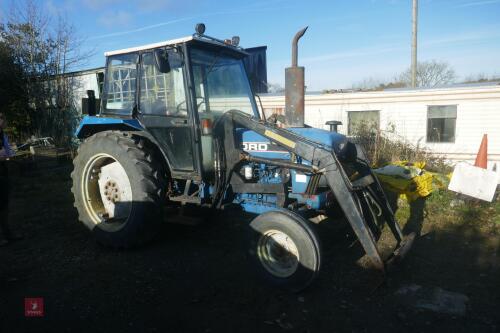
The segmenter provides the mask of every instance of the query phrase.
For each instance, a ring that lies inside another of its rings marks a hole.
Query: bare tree
[[[406,84],[397,80],[391,81],[385,81],[377,79],[372,78],[368,78],[352,85],[352,90],[371,91],[379,91],[387,89],[401,88],[406,86]]]
[[[41,6],[32,0],[26,0],[13,3],[10,16],[6,25],[0,32],[0,37],[10,49],[16,62],[22,67],[26,78],[26,90],[28,95],[32,130],[31,134],[52,136],[61,143],[66,142],[71,138],[71,133],[76,123],[76,107],[74,103],[73,93],[75,82],[67,73],[83,65],[93,51],[81,52],[83,40],[78,37],[74,28],[64,17],[58,16],[55,22],[50,20]]]
[[[14,140],[18,140],[28,131],[30,124],[30,119],[26,87],[26,82],[23,68],[16,62],[12,49],[2,38],[4,26],[0,24],[0,112],[8,115],[9,120],[9,126],[8,130],[9,134]]]
[[[429,88],[452,83],[456,78],[456,74],[453,68],[446,62],[442,62],[434,60],[419,62],[417,65],[417,82],[416,86]],[[408,87],[411,87],[411,67],[402,73],[397,77],[397,81],[402,82]]]
[[[277,83],[267,83],[268,93],[284,93],[285,89],[281,84]]]
[[[484,73],[480,73],[472,75],[472,74],[465,77],[461,83],[479,83],[492,82],[496,82],[500,81],[500,74],[496,74],[488,75]]]

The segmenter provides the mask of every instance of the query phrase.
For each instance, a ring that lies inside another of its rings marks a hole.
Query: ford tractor
[[[322,256],[318,232],[310,219],[341,214],[350,225],[374,268],[385,272],[390,263],[402,257],[411,246],[414,235],[404,237],[379,182],[370,167],[361,147],[336,132],[311,127],[304,124],[304,67],[297,66],[298,41],[307,29],[300,30],[292,41],[292,66],[286,69],[286,106],[284,115],[273,115],[266,119],[256,100],[243,61],[248,54],[239,45],[239,37],[222,40],[205,35],[205,25],[199,23],[193,36],[132,48],[107,52],[104,84],[98,113],[93,112],[92,102],[88,103],[88,112],[77,128],[76,135],[81,141],[74,163],[72,190],[80,220],[93,234],[99,243],[116,248],[128,248],[145,243],[155,236],[162,221],[178,215],[236,207],[254,216],[249,225],[249,250],[259,272],[273,284],[291,290],[301,290],[311,283],[320,271]],[[382,258],[377,243],[384,225],[388,226],[397,244],[389,257]]]

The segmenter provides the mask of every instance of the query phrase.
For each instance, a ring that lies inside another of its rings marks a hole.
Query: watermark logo
[[[43,317],[44,315],[44,305],[43,298],[26,298],[24,299],[25,309],[25,316],[28,317]]]

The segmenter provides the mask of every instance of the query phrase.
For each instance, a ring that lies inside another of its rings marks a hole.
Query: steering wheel
[[[187,103],[187,101],[185,100],[181,102],[176,106],[176,113],[179,113],[180,111],[184,111],[188,112],[187,107],[183,108],[181,108],[182,105]],[[204,102],[205,104],[205,98],[200,96],[195,98],[197,99],[196,100],[200,99],[202,100],[198,103],[197,104],[197,108],[199,108]]]

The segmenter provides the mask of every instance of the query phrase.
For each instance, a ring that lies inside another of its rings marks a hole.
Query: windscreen
[[[242,60],[230,56],[226,54],[221,50],[212,51],[212,50],[194,48],[190,50],[191,57],[191,61],[195,85],[197,104],[199,113],[212,113],[220,115],[232,109],[239,110],[255,116],[255,104],[249,83]]]

